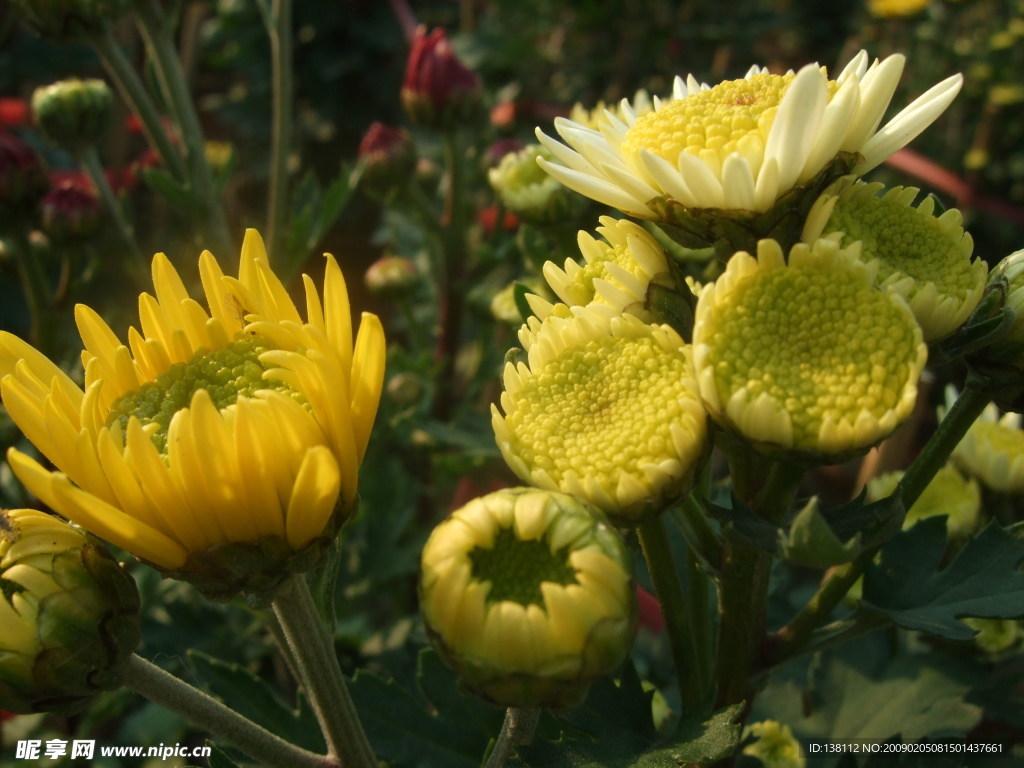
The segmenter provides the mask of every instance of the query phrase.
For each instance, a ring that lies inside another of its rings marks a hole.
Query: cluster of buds
[[[15,713],[51,711],[68,714],[80,711],[98,692],[119,686],[122,667],[140,640],[138,621],[140,599],[133,580],[108,552],[79,529],[36,510],[18,509],[0,511],[0,648],[0,709]]]

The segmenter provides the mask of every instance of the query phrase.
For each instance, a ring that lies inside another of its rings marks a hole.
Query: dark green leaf
[[[459,689],[455,673],[445,665],[438,654],[432,648],[423,648],[417,658],[417,682],[422,694],[446,721],[463,724],[464,728],[476,730],[481,736],[481,753],[489,740],[497,735],[502,725],[504,714],[500,708],[484,705],[481,701],[463,693]]]
[[[788,532],[779,531],[779,544],[784,557],[791,562],[808,567],[823,569],[853,560],[860,550],[860,534],[844,544],[840,540],[819,511],[817,498],[809,501],[795,517]]]
[[[303,717],[303,713],[290,707],[270,684],[238,664],[225,662],[195,650],[187,652],[193,672],[206,686],[207,690],[222,700],[225,704],[251,720],[272,732],[300,746],[316,751],[323,750],[325,746],[315,721],[311,716]]]
[[[900,626],[956,640],[970,640],[976,631],[960,621],[960,617],[1015,618],[1024,616],[1024,574],[1017,569],[1024,556],[1024,542],[993,522],[966,543],[946,568],[939,569],[946,547],[945,516],[938,516],[924,520],[897,536],[883,548],[881,565],[870,565],[864,576],[864,601],[867,606],[885,613]]]
[[[144,182],[176,208],[182,211],[188,212],[195,210],[195,202],[188,189],[177,181],[167,172],[162,169],[154,167],[140,168],[139,172]]]
[[[906,514],[901,499],[897,493],[874,502],[866,502],[866,490],[855,499],[847,503],[826,510],[821,514],[840,541],[846,542],[858,535],[861,535],[861,546],[865,548],[876,546],[886,541],[899,531]]]
[[[211,748],[211,754],[207,759],[209,764],[209,768],[239,768],[238,764],[233,760],[221,749],[208,740],[205,744]]]
[[[370,742],[374,747],[380,759],[399,765],[420,768],[476,768],[480,763],[486,743],[482,745],[479,735],[464,727],[463,723],[440,717],[427,711],[422,702],[393,681],[388,681],[372,673],[360,670],[351,682],[350,690]]]
[[[526,285],[516,281],[513,288],[513,296],[516,308],[524,322],[533,315],[533,311],[530,306],[525,295],[535,292]]]

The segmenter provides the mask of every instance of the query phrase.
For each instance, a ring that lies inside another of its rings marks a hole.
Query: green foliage
[[[993,523],[965,543],[946,566],[941,565],[946,548],[945,517],[924,519],[883,547],[881,564],[869,568],[865,575],[864,592],[866,605],[887,615],[900,626],[955,640],[970,640],[976,632],[958,619],[963,617],[1014,618],[1024,616],[1024,573],[1018,569],[1024,554],[1024,544],[1017,529],[1005,530]]]

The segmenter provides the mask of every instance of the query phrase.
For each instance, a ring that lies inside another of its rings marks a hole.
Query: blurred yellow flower
[[[327,256],[323,302],[310,278],[304,275],[306,318],[304,322],[282,283],[270,269],[261,237],[250,229],[243,244],[238,279],[224,275],[215,257],[204,251],[198,264],[209,311],[188,296],[183,282],[166,256],[157,253],[152,262],[155,297],[145,292],[139,298],[141,332],[131,327],[126,346],[93,309],[79,304],[75,316],[83,342],[84,390],[33,347],[11,334],[0,333],[0,393],[13,420],[57,470],[53,472],[14,448],[7,455],[17,477],[47,505],[90,531],[172,575],[188,579],[211,596],[228,597],[240,590],[268,592],[291,571],[310,567],[316,550],[331,540],[356,500],[358,468],[364,455],[382,387],[385,347],[380,321],[366,313],[354,343],[345,281],[334,257]],[[234,546],[248,547],[244,557]]]
[[[873,16],[885,18],[893,17],[914,15],[924,9],[929,4],[930,0],[868,0],[868,10]]]

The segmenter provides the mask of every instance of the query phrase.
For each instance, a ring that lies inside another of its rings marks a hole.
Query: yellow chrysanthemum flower
[[[697,305],[694,333],[694,360],[701,396],[713,419],[762,447],[833,459],[867,448],[892,432],[911,412],[927,354],[920,329],[902,297],[873,287],[874,268],[861,262],[857,243],[842,250],[834,240],[822,239],[811,245],[799,243],[790,250],[788,264],[776,241],[761,240],[756,258],[742,251],[733,256],[720,279],[702,289]]]
[[[862,175],[912,140],[944,111],[960,89],[962,77],[956,74],[933,87],[885,125],[877,129],[902,73],[905,58],[898,54],[870,64],[862,50],[833,81],[818,64],[807,65],[797,73],[777,75],[753,66],[744,78],[709,87],[692,77],[676,78],[672,98],[656,102],[654,109],[641,115],[624,103],[618,117],[608,111],[596,129],[559,117],[554,124],[565,145],[538,131],[538,137],[559,162],[539,161],[550,174],[575,191],[640,218],[663,219],[666,207],[729,209],[765,212],[788,190],[811,181],[841,154],[860,153],[854,171]]]
[[[929,343],[947,336],[963,324],[979,302],[986,285],[988,271],[984,260],[972,259],[973,239],[963,230],[961,213],[954,208],[934,217],[935,201],[930,195],[914,208],[913,203],[919,192],[915,187],[893,187],[881,194],[884,184],[857,182],[836,193],[826,193],[815,203],[804,226],[804,242],[812,242],[822,236],[835,237],[843,246],[860,240],[862,259],[877,265],[876,281],[883,289],[890,286],[907,301],[922,328],[925,341]]]
[[[903,528],[909,528],[921,519],[939,515],[947,515],[947,534],[950,539],[961,540],[972,534],[977,527],[981,508],[981,495],[979,486],[973,478],[966,478],[950,463],[939,470],[914,504],[907,512]],[[892,495],[904,473],[897,471],[882,474],[868,482],[867,489],[868,498],[873,501]]]
[[[534,321],[519,333],[528,361],[505,365],[501,412],[492,405],[492,423],[499,448],[511,469],[524,481],[540,488],[571,493],[604,510],[617,524],[634,525],[645,513],[661,511],[665,503],[686,491],[707,450],[706,416],[700,403],[692,373],[690,349],[669,325],[648,325],[632,315],[622,315],[606,305],[595,305],[567,310],[560,304],[541,322]]]
[[[306,321],[268,265],[262,239],[250,229],[243,245],[238,279],[226,276],[212,254],[204,251],[198,264],[209,311],[191,298],[167,257],[157,253],[152,262],[155,296],[143,292],[139,299],[141,331],[131,328],[125,346],[94,310],[79,304],[75,316],[83,342],[84,390],[39,352],[14,335],[0,333],[0,393],[12,419],[56,469],[55,473],[13,448],[7,456],[17,477],[47,505],[90,531],[172,575],[190,580],[210,596],[227,597],[242,589],[254,593],[270,591],[292,570],[309,567],[322,547],[330,542],[356,500],[358,468],[365,452],[382,385],[385,349],[383,332],[377,316],[365,314],[354,344],[345,280],[334,258],[327,255],[323,302],[310,278],[305,277]]]
[[[924,9],[929,4],[930,0],[868,0],[868,9],[872,16],[886,18],[897,17],[914,15]]]
[[[1024,493],[1024,431],[1022,427],[1021,414],[1015,413],[1000,414],[996,406],[991,403],[969,429],[952,454],[954,461],[966,472],[994,491],[1012,494]],[[956,394],[952,390],[947,390],[947,407],[951,406]]]
[[[767,720],[754,723],[749,726],[745,735],[756,737],[754,742],[744,747],[743,754],[758,758],[765,768],[804,768],[806,762],[800,742],[794,737],[790,727],[773,720]]]
[[[420,605],[428,633],[443,656],[459,673],[468,688],[488,700],[506,706],[533,707],[540,706],[567,707],[579,704],[591,682],[616,670],[631,647],[637,614],[630,555],[622,540],[600,514],[569,495],[521,488],[501,490],[474,500],[453,513],[432,531],[421,556]]]
[[[548,260],[543,267],[543,274],[556,295],[568,306],[584,306],[594,301],[609,305],[621,312],[628,311],[646,321],[652,320],[651,313],[644,308],[650,283],[657,278],[670,280],[668,262],[664,250],[650,234],[634,222],[602,216],[597,231],[604,239],[599,240],[583,230],[579,232],[578,243],[584,262],[583,267],[573,259],[566,259],[563,269]]]

